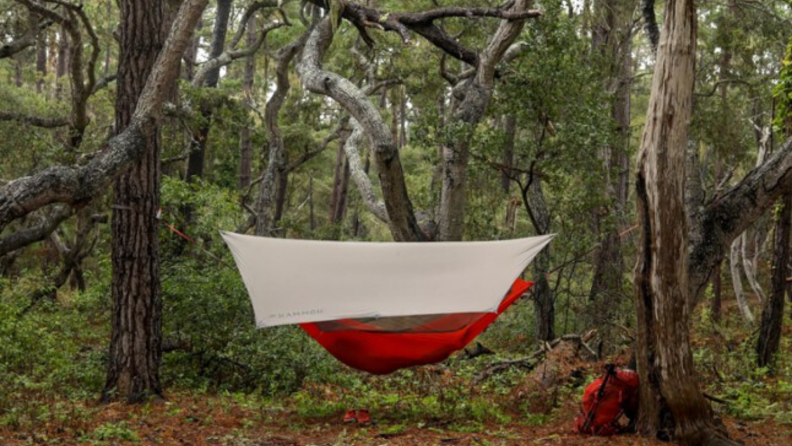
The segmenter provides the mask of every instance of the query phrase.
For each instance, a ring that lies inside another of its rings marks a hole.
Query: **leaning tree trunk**
[[[694,61],[696,46],[696,10],[692,0],[668,0],[658,51],[646,121],[637,164],[637,207],[641,232],[638,263],[635,270],[638,368],[641,380],[638,431],[649,436],[670,437],[686,445],[733,444],[716,428],[711,410],[698,387],[690,345],[690,314],[687,261],[688,236],[685,206],[685,186],[686,156],[693,95]]]
[[[782,200],[783,206],[775,226],[775,243],[773,260],[772,287],[771,295],[765,302],[757,344],[757,366],[762,367],[771,366],[779,347],[784,315],[785,296],[789,288],[787,277],[790,246],[790,227],[792,219],[792,195],[786,194]]]
[[[112,329],[107,378],[103,394],[103,400],[121,399],[131,402],[140,402],[153,395],[162,395],[162,389],[158,373],[161,351],[161,299],[159,285],[159,260],[156,216],[159,208],[160,167],[159,131],[146,134],[144,153],[138,162],[115,182],[112,227],[112,292],[113,300]],[[120,49],[118,69],[115,130],[122,131],[131,123],[138,100],[164,41],[164,6],[159,0],[122,0],[120,4],[121,19],[119,29],[119,43]]]

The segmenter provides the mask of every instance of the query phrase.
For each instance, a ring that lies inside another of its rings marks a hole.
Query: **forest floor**
[[[635,435],[608,437],[581,436],[573,432],[574,419],[578,415],[580,396],[585,383],[600,375],[605,361],[591,362],[583,358],[573,342],[564,341],[545,354],[545,360],[528,368],[513,368],[482,381],[475,379],[492,364],[504,358],[495,355],[468,360],[461,354],[440,365],[412,368],[383,378],[341,369],[343,373],[356,377],[354,388],[329,376],[325,383],[305,382],[299,391],[280,397],[266,397],[255,391],[237,393],[167,384],[166,398],[141,405],[99,404],[95,389],[79,395],[58,396],[58,387],[40,387],[32,383],[12,394],[8,411],[0,410],[0,446],[45,445],[67,445],[282,446],[417,446],[448,445],[455,446],[570,445],[657,446],[669,444]],[[693,340],[701,382],[707,392],[724,400],[726,404],[712,403],[734,440],[749,446],[792,446],[792,324],[785,322],[779,371],[774,376],[760,370],[751,371],[752,337],[745,337],[745,327],[734,319],[737,311],[727,304],[728,317],[716,328],[711,323],[697,322]],[[342,415],[352,402],[371,409],[373,423],[367,426],[342,424]],[[625,365],[628,354],[624,350],[608,360]],[[0,384],[0,398],[6,389]]]
[[[374,423],[368,426],[343,425],[340,413],[331,417],[307,419],[280,409],[251,408],[223,396],[197,396],[176,393],[168,395],[168,400],[141,406],[128,406],[118,403],[102,405],[87,402],[84,409],[92,414],[88,419],[46,423],[27,430],[0,430],[0,444],[7,446],[38,444],[87,445],[145,445],[292,446],[315,445],[319,446],[372,445],[382,446],[433,445],[549,445],[662,445],[666,443],[633,435],[621,435],[613,437],[591,437],[574,434],[572,426],[577,409],[569,403],[550,422],[537,426],[531,426],[518,420],[507,424],[494,423],[480,426],[476,432],[465,432],[441,420],[410,425],[401,424],[393,420],[377,421],[377,413],[373,413]],[[792,426],[777,425],[771,422],[744,422],[726,418],[725,422],[732,438],[749,446],[779,446],[792,444]]]

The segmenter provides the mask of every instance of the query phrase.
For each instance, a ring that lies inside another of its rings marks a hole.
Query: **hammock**
[[[278,239],[223,233],[250,295],[258,328],[297,323],[325,349],[346,365],[375,374],[386,374],[402,368],[439,362],[468,344],[530,287],[531,283],[516,279],[539,252],[549,243],[553,235],[504,241],[482,242],[396,243],[332,242]]]

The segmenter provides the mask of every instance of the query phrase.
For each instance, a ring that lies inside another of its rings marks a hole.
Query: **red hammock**
[[[382,375],[403,368],[440,362],[446,359],[455,351],[462,349],[489,326],[494,320],[531,287],[533,283],[517,279],[495,313],[467,313],[396,317],[373,319],[352,319],[300,324],[302,328],[331,354],[348,366],[374,374]]]

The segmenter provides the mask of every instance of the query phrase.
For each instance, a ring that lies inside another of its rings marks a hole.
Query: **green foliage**
[[[116,423],[106,423],[96,428],[93,432],[90,437],[91,442],[100,444],[112,440],[137,442],[139,439],[138,434],[125,422],[120,422]]]

